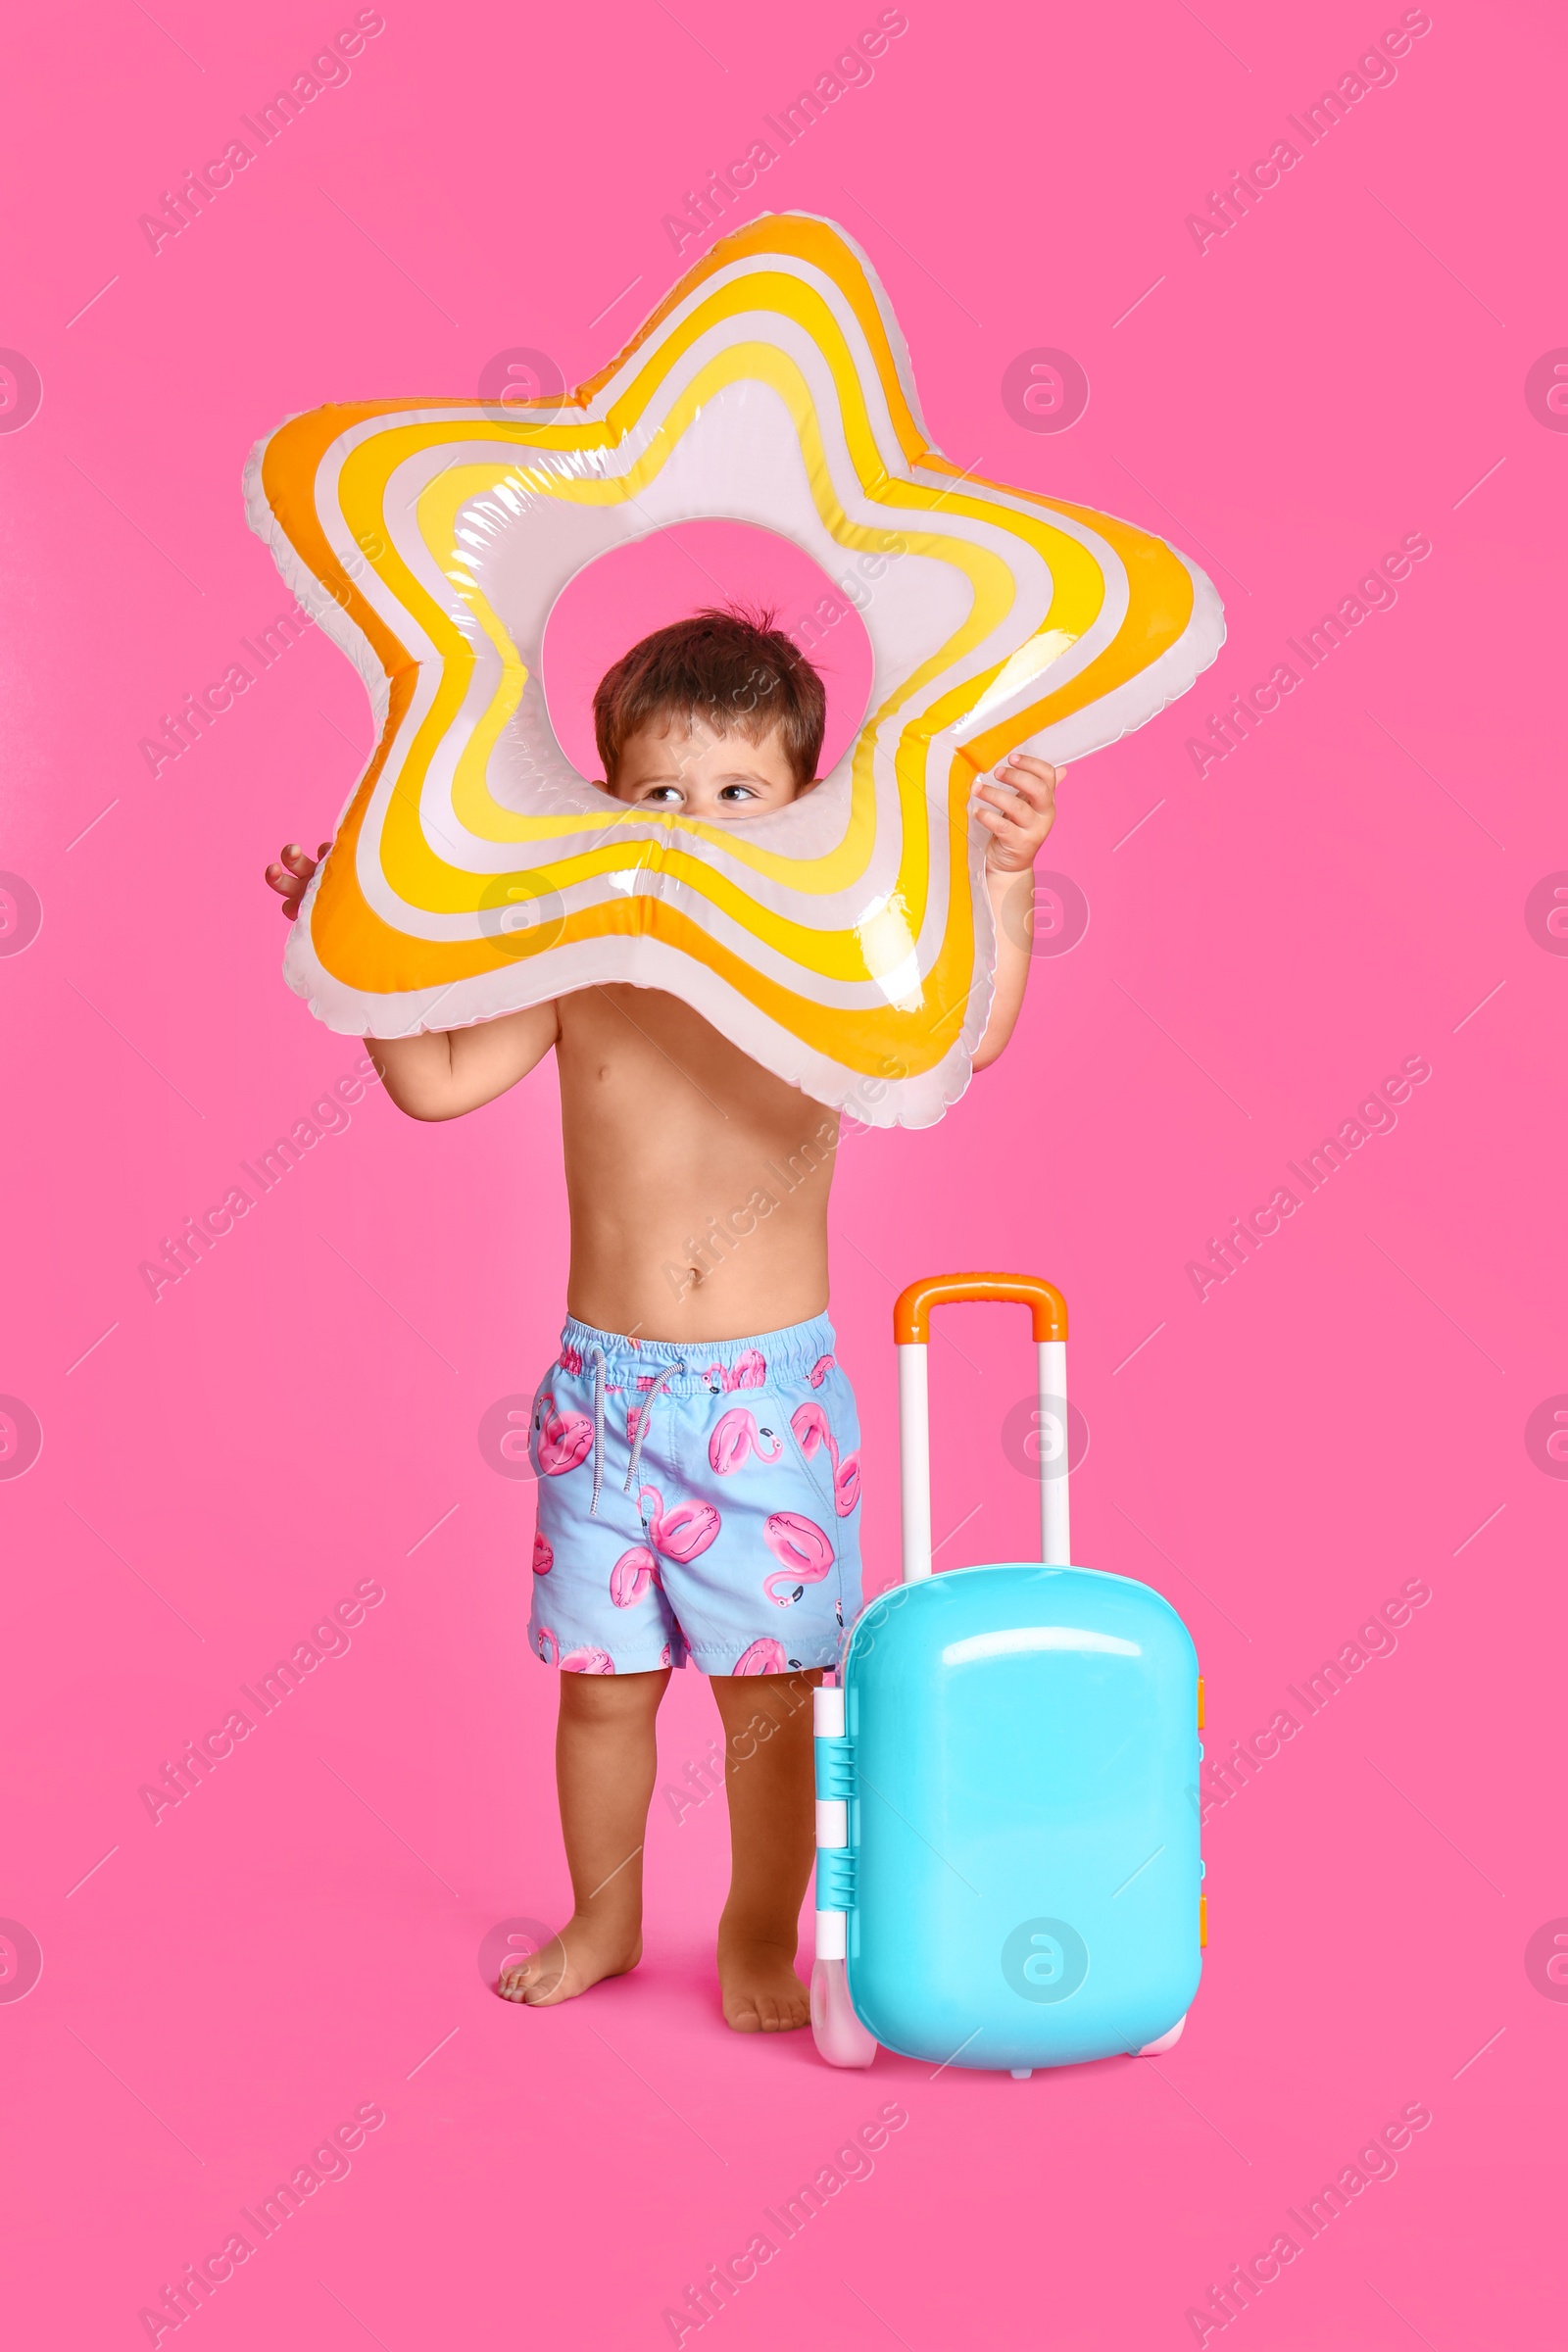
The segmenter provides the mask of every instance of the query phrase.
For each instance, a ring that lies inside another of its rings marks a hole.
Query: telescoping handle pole
[[[916,1582],[932,1574],[928,1385],[929,1318],[934,1306],[970,1301],[1004,1301],[1030,1306],[1037,1356],[1038,1400],[1036,1433],[1041,1477],[1041,1556],[1046,1565],[1070,1566],[1066,1404],[1067,1307],[1059,1291],[1040,1278],[994,1273],[972,1273],[925,1278],[908,1286],[895,1302],[894,1323],[899,1364],[903,1581]]]

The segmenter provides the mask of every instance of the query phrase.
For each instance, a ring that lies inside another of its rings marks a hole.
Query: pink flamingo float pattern
[[[806,1586],[824,1580],[836,1557],[833,1545],[822,1529],[804,1515],[787,1511],[770,1514],[763,1525],[764,1544],[783,1566],[766,1577],[762,1591],[775,1604],[788,1607],[802,1598]]]
[[[715,1393],[730,1393],[738,1389],[760,1388],[766,1381],[766,1361],[759,1349],[745,1349],[729,1366],[714,1362],[708,1367],[705,1376]]]
[[[752,1642],[737,1659],[731,1671],[736,1675],[767,1675],[783,1673],[791,1662],[787,1659],[783,1644],[777,1641],[769,1638],[760,1638]]]
[[[797,1407],[791,1418],[791,1427],[807,1459],[810,1459],[819,1446],[825,1446],[832,1464],[835,1512],[841,1517],[848,1517],[859,1499],[860,1460],[858,1449],[840,1459],[838,1446],[822,1406],[810,1399]]]
[[[782,1451],[782,1442],[770,1429],[760,1427],[754,1414],[748,1408],[734,1407],[723,1412],[710,1438],[708,1452],[710,1465],[718,1476],[730,1475],[746,1462],[754,1450],[760,1462],[776,1462]],[[764,1439],[771,1442],[771,1451],[763,1443]]]
[[[642,1600],[650,1590],[661,1583],[659,1563],[654,1553],[645,1546],[635,1546],[623,1553],[616,1561],[611,1573],[610,1588],[612,1602],[618,1608],[632,1607]]]
[[[660,1491],[646,1485],[639,1490],[638,1508],[648,1540],[656,1551],[677,1562],[687,1563],[709,1548],[715,1541],[721,1528],[721,1516],[715,1505],[703,1501],[679,1501],[666,1512]],[[647,1498],[652,1496],[653,1510],[646,1508]]]
[[[538,1653],[545,1664],[558,1665],[564,1671],[596,1674],[614,1674],[615,1667],[608,1652],[598,1647],[582,1646],[562,1653],[558,1637],[552,1629],[541,1624],[535,1627],[535,1641]]]
[[[594,1441],[594,1423],[587,1414],[558,1411],[554,1395],[547,1392],[538,1399],[538,1459],[542,1475],[553,1477],[564,1475],[579,1465],[590,1455]]]

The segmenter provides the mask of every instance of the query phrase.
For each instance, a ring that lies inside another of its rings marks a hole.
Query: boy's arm
[[[475,1108],[500,1095],[530,1072],[559,1040],[558,1006],[552,1002],[449,1032],[433,1032],[396,1039],[366,1038],[366,1048],[391,1100],[407,1114],[425,1121],[446,1120]]]
[[[388,1095],[405,1113],[422,1120],[444,1120],[471,1110],[500,1095],[534,1068],[560,1038],[557,1005],[552,1002],[466,1028],[395,1039],[367,1038],[364,1042]],[[279,859],[266,868],[266,882],[279,895],[286,919],[295,920],[309,881],[331,845],[323,841],[313,859],[294,842],[285,846]]]
[[[978,1072],[996,1059],[1007,1044],[1021,1009],[1030,967],[1027,926],[1017,920],[1017,907],[1006,908],[1006,902],[1019,892],[1019,876],[1027,876],[1054,823],[1055,786],[1063,770],[1016,752],[978,789],[973,810],[993,835],[987,858],[986,878],[996,934],[996,968],[991,1008],[986,1030],[973,1055],[971,1067]]]

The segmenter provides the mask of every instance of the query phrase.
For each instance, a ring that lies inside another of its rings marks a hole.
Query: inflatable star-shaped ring
[[[394,399],[330,406],[290,420],[257,448],[246,475],[249,516],[297,596],[361,667],[376,712],[379,739],[288,941],[285,976],[330,1028],[377,1037],[458,1027],[612,980],[671,990],[766,1068],[872,1125],[930,1124],[963,1090],[989,1006],[995,944],[983,871],[988,833],[967,813],[976,776],[1021,746],[1060,764],[1104,745],[1152,717],[1213,661],[1224,633],[1220,603],[1208,579],[1158,537],[1084,508],[973,478],[928,446],[897,322],[863,253],[830,221],[768,216],[720,241],[686,274],[612,366],[574,392],[527,405]],[[730,828],[613,799],[571,769],[552,730],[538,666],[546,620],[565,582],[606,550],[677,522],[715,516],[755,524],[793,540],[835,577],[850,564],[876,586],[861,609],[875,662],[871,698],[856,743],[816,791],[776,814]]]

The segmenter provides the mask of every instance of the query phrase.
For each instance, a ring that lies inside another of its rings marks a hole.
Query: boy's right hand
[[[265,880],[282,899],[281,910],[290,923],[297,918],[304,893],[320,860],[325,858],[332,845],[329,841],[320,844],[315,858],[308,857],[298,844],[291,843],[284,846],[278,862],[271,863],[265,870]]]

